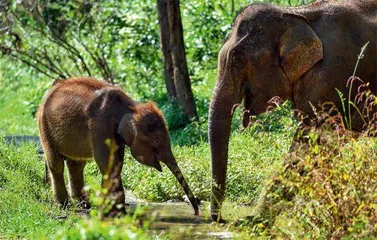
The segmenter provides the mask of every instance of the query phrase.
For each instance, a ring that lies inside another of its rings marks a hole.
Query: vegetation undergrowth
[[[70,218],[63,224],[65,225],[61,227],[48,239],[141,239],[139,240],[155,239],[155,237],[151,235],[151,224],[152,224],[156,214],[155,212],[149,213],[151,210],[146,207],[137,206],[132,213],[129,213],[123,216],[113,217],[104,217],[106,207],[111,206],[106,203],[105,195],[103,194],[104,190],[99,187],[90,190],[92,193],[90,198],[93,204],[89,216],[82,218]],[[157,239],[165,239],[165,236],[162,236]]]
[[[373,95],[365,84],[361,84],[356,95],[357,103],[364,111],[357,111],[357,117],[361,113],[364,120],[364,133],[356,133],[345,129],[346,125],[351,123],[356,118],[348,118],[347,122],[332,103],[325,103],[315,110],[315,119],[310,119],[305,116],[301,119],[289,154],[284,161],[284,167],[269,180],[261,194],[253,213],[248,219],[239,221],[236,225],[253,236],[268,236],[274,238],[318,239],[322,238],[333,239],[343,238],[347,239],[370,238],[375,237],[377,233],[377,210],[376,205],[377,197],[376,193],[377,187],[377,140],[369,136],[376,136],[377,116],[377,98]]]
[[[36,152],[36,147],[32,144],[23,145],[19,148],[14,146],[9,146],[2,140],[0,140],[0,221],[0,236],[12,238],[37,238],[40,236],[48,236],[51,232],[55,232],[62,222],[61,216],[62,212],[51,203],[52,195],[50,190],[43,182],[44,167]]]

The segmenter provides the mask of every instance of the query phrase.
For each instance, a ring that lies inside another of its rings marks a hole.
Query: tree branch
[[[54,39],[55,39],[63,45],[59,45],[62,46],[68,51],[73,54],[80,59],[84,69],[90,77],[92,75],[85,61],[79,51],[69,43],[69,42],[57,35],[56,34],[48,23],[46,22],[41,14],[38,9],[36,11],[43,20],[45,25],[48,27],[49,31]]]
[[[43,70],[36,65],[25,59],[19,57],[19,55],[17,55],[10,53],[9,56],[14,58],[22,62],[35,69],[39,72],[47,76],[52,79],[56,79],[57,78],[47,72]]]

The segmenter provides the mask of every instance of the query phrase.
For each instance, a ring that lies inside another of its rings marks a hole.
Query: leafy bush
[[[266,197],[266,210],[257,220],[263,222],[255,226],[253,231],[259,231],[272,236],[295,236],[299,238],[336,238],[348,236],[354,238],[375,236],[376,232],[377,213],[375,208],[377,179],[375,175],[377,168],[375,156],[376,142],[369,139],[362,139],[358,141],[342,142],[337,135],[329,135],[330,141],[335,141],[324,145],[313,145],[303,154],[297,152],[293,153],[283,170],[268,184],[270,188]]]
[[[375,203],[377,199],[377,162],[376,155],[377,143],[376,139],[365,137],[371,133],[371,126],[375,135],[376,119],[370,119],[370,124],[365,124],[368,128],[363,135],[345,130],[342,115],[334,109],[325,104],[316,110],[316,118],[308,122],[300,122],[300,130],[296,132],[295,142],[292,146],[291,152],[284,162],[284,166],[268,183],[252,216],[247,223],[252,225],[246,229],[257,235],[267,235],[275,238],[288,237],[311,239],[325,238],[338,239],[343,237],[351,239],[360,238],[369,238],[377,235],[377,209]],[[369,98],[363,98],[370,111],[375,110],[377,105],[375,97],[367,90]],[[373,115],[372,111],[367,115]]]
[[[184,114],[184,110],[180,107],[176,101],[169,99],[167,99],[167,100],[163,102],[161,106],[161,110],[163,113],[168,126],[170,131],[179,129],[183,127],[187,124],[188,120]]]
[[[67,224],[70,228],[64,227],[59,229],[56,234],[51,237],[51,239],[63,239],[67,240],[74,239],[89,239],[87,240],[96,239],[127,239],[148,240],[153,238],[148,234],[150,225],[150,220],[142,220],[142,215],[144,214],[144,210],[138,207],[132,215],[127,215],[121,218],[102,220],[93,216],[89,219],[80,219]],[[163,238],[157,238],[160,239],[165,239]]]

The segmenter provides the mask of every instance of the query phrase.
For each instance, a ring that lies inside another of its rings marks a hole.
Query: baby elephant
[[[125,197],[122,184],[121,173],[123,163],[125,146],[130,147],[132,156],[141,163],[155,168],[162,172],[160,162],[165,163],[175,176],[183,188],[195,211],[195,215],[199,214],[198,205],[176,162],[171,150],[169,135],[165,121],[161,112],[154,102],[142,103],[137,103],[127,96],[120,88],[92,78],[74,78],[58,81],[44,97],[44,101],[39,107],[37,117],[42,145],[46,156],[46,160],[50,174],[55,198],[57,202],[64,206],[68,203],[68,195],[65,185],[63,173],[65,160],[68,168],[71,193],[72,197],[78,199],[87,199],[83,190],[84,184],[83,171],[87,160],[93,156],[103,176],[102,183],[104,187],[106,180],[104,176],[108,175],[112,184],[109,188],[110,196],[115,202],[111,212],[125,211],[124,205]],[[115,141],[117,148],[114,154],[110,154],[111,149],[106,143],[110,140]]]

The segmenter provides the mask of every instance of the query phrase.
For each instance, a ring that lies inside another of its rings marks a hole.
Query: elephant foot
[[[57,200],[57,201],[59,204],[60,209],[65,210],[69,207],[70,203],[69,205],[69,201],[68,198],[63,201],[61,201]]]
[[[81,198],[80,198],[76,205],[77,208],[81,210],[87,211],[91,209],[91,204],[87,198],[86,196]]]
[[[215,221],[219,223],[227,223],[227,221],[222,218],[221,215],[220,215],[217,213],[212,213],[211,216],[213,221]]]
[[[121,208],[117,207],[116,206],[111,209],[106,215],[106,217],[112,218],[116,217],[120,217],[126,215],[126,212],[125,207],[123,204]]]

